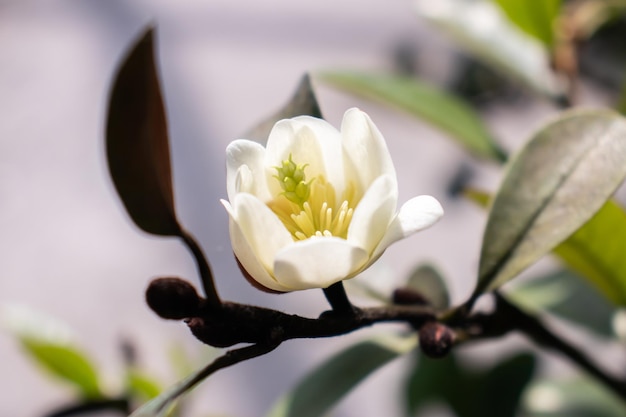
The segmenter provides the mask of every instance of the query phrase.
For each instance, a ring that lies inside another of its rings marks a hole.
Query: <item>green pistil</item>
[[[302,207],[303,205],[308,199],[310,195],[310,180],[307,184],[304,170],[308,164],[298,165],[293,162],[291,153],[288,160],[284,160],[281,167],[275,167],[277,174],[275,177],[279,181],[280,185],[283,190],[283,195],[290,201]]]

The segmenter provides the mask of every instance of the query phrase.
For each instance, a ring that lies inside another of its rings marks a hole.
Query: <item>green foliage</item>
[[[626,305],[626,260],[622,255],[621,249],[626,247],[626,213],[622,207],[613,200],[609,200],[591,219],[566,240],[553,249],[553,252],[565,262],[567,266],[587,280],[610,301],[617,305]],[[488,205],[489,195],[473,189],[467,189],[464,193],[467,197],[484,207]]]
[[[430,301],[433,307],[438,310],[443,310],[449,307],[450,302],[450,298],[446,282],[437,269],[428,263],[415,268],[412,272],[407,283],[407,287],[412,289],[423,295],[426,299]]]
[[[523,391],[530,381],[534,372],[535,360],[531,354],[522,353],[504,360],[490,369],[478,370],[471,369],[463,365],[456,354],[451,354],[443,359],[430,359],[421,354],[407,382],[406,402],[408,415],[417,415],[420,408],[433,402],[442,401],[451,407],[458,416],[467,417],[483,417],[487,416],[514,417]]]
[[[319,74],[319,79],[336,87],[361,96],[391,104],[426,122],[448,134],[474,155],[481,158],[498,161],[503,161],[506,156],[496,143],[478,115],[473,110],[470,106],[460,99],[430,85],[407,77],[346,72],[326,72]]]
[[[532,417],[622,417],[624,413],[624,403],[601,387],[594,381],[585,377],[565,380],[543,381],[535,383],[531,386],[525,396],[525,416]]]
[[[130,369],[127,374],[126,381],[128,391],[134,396],[138,397],[145,401],[153,398],[159,395],[162,389],[158,381],[144,373],[135,369]]]
[[[626,258],[623,251],[626,246],[626,213],[622,207],[613,201],[608,201],[593,218],[563,243],[555,248],[554,252],[571,268],[586,278],[611,301],[617,305],[626,306]]]
[[[31,338],[21,338],[20,341],[25,350],[36,362],[47,370],[53,375],[66,381],[78,387],[85,398],[97,398],[102,396],[99,386],[98,376],[94,367],[90,360],[81,352],[77,348],[67,345],[57,344]]]
[[[525,309],[532,311],[547,311],[560,317],[583,326],[594,332],[609,337],[614,336],[611,322],[615,311],[614,306],[584,279],[568,270],[559,270],[524,283],[507,292],[507,297]]]
[[[554,44],[555,21],[558,16],[561,0],[494,0],[506,14],[509,19],[525,32],[539,40],[548,47],[552,47]]]
[[[474,296],[498,288],[566,239],[600,210],[626,176],[626,121],[619,115],[606,111],[568,112],[538,132],[526,145],[510,165],[503,182],[495,197],[490,213],[483,240],[477,285]]]
[[[278,402],[269,413],[268,417],[317,417],[325,415],[335,404],[370,374],[415,346],[414,339],[408,339],[395,344],[383,343],[373,340],[364,341],[351,346],[328,360],[308,375],[289,393]]]
[[[417,0],[415,4],[417,13],[448,36],[459,46],[475,58],[507,77],[521,82],[532,90],[548,97],[559,103],[563,94],[562,87],[557,83],[546,48],[532,37],[514,27],[509,19],[499,10],[497,5],[489,0],[439,0],[435,2],[426,0]],[[526,0],[533,4],[542,0]],[[544,0],[550,4],[555,0]]]

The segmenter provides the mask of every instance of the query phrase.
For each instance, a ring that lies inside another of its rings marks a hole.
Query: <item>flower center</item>
[[[304,240],[316,236],[338,237],[346,239],[349,225],[353,214],[354,208],[358,202],[353,184],[348,184],[340,199],[338,199],[334,187],[321,175],[307,182],[304,171],[307,166],[294,163],[290,154],[288,161],[284,160],[280,167],[275,167],[278,173],[275,177],[284,191],[267,205],[279,218],[292,235],[295,240]]]

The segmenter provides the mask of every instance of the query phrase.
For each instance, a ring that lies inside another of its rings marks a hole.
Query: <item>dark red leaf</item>
[[[111,93],[109,104],[106,133],[106,145],[109,170],[116,189],[128,213],[137,226],[146,232],[158,235],[181,235],[181,229],[176,218],[173,195],[167,125],[161,91],[155,64],[153,34],[151,28],[137,43],[125,59],[115,79]]]

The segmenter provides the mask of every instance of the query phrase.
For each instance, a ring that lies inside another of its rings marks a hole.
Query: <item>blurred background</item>
[[[182,353],[193,370],[216,353],[195,341],[182,323],[162,321],[144,303],[144,291],[151,278],[177,275],[198,284],[192,258],[176,239],[156,238],[139,231],[127,217],[109,179],[104,153],[104,128],[109,90],[114,72],[131,43],[150,25],[156,26],[161,77],[169,121],[176,204],[182,224],[199,239],[211,262],[220,295],[225,299],[264,306],[313,317],[328,307],[320,290],[275,296],[256,291],[242,278],[230,250],[227,216],[218,199],[226,197],[224,147],[286,102],[304,73],[311,73],[324,117],[338,127],[346,109],[356,106],[367,112],[385,136],[398,173],[401,203],[418,194],[430,194],[440,200],[447,214],[432,228],[393,246],[364,277],[385,292],[400,284],[420,261],[436,264],[449,285],[453,302],[462,302],[473,290],[485,212],[454,193],[465,181],[493,191],[499,180],[497,166],[477,163],[440,132],[392,108],[343,93],[315,79],[316,72],[330,70],[361,70],[418,75],[428,82],[466,96],[482,114],[489,128],[506,151],[514,151],[532,132],[560,110],[553,102],[524,93],[515,83],[493,76],[495,87],[489,95],[473,95],[471,70],[478,70],[451,41],[418,17],[414,3],[406,0],[319,0],[314,2],[218,0],[144,1],[92,0],[0,1],[0,305],[29,307],[65,323],[73,332],[73,341],[92,357],[112,393],[119,389],[125,351],[132,345],[138,364],[166,386],[181,378],[172,364],[172,349]],[[389,331],[394,326],[381,326],[336,339],[290,341],[269,355],[217,373],[196,390],[189,415],[250,417],[263,415],[282,394],[312,368],[341,347],[372,333]],[[69,403],[74,391],[70,386],[55,383],[30,362],[10,332],[0,332],[0,415],[37,417]],[[350,394],[334,412],[340,416],[400,415],[399,386],[411,357],[394,361]],[[582,81],[577,94],[586,105],[611,102],[616,96],[611,72]]]

